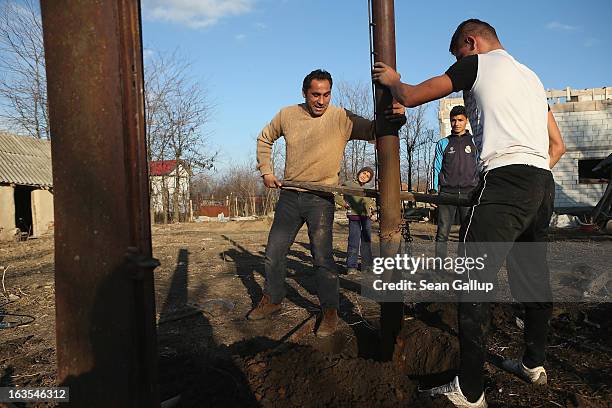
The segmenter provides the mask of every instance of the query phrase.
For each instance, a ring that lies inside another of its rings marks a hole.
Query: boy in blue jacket
[[[439,192],[440,196],[459,198],[469,195],[479,182],[478,161],[478,150],[471,134],[466,128],[467,118],[464,106],[459,105],[452,108],[450,114],[451,134],[437,142],[434,161],[433,184],[433,192]],[[470,207],[451,205],[439,205],[438,210],[438,225],[436,237],[436,257],[446,258],[447,254],[447,243],[450,230],[458,212],[461,225],[459,242],[463,242],[466,227],[465,222],[468,216]]]

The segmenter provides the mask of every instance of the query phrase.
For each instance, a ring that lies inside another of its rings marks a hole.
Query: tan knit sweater
[[[274,173],[271,164],[271,152],[273,143],[281,136],[285,136],[286,146],[286,151],[284,179],[288,181],[317,183],[329,185],[337,185],[339,180],[339,173],[345,147],[349,139],[371,140],[375,138],[374,123],[357,115],[343,108],[330,105],[323,115],[319,117],[312,117],[304,103],[283,108],[261,132],[257,140],[257,167],[262,175]]]

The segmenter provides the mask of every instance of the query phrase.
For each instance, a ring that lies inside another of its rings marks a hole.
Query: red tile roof
[[[175,160],[163,160],[161,161],[153,161],[149,163],[150,176],[164,176],[169,174],[175,169],[177,161]]]

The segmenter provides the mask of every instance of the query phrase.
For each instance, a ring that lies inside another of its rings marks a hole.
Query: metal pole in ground
[[[139,2],[126,0],[63,2],[43,0],[41,6],[44,36],[52,146],[55,224],[55,276],[58,382],[70,387],[70,405],[77,407],[159,407],[157,379],[157,356],[153,272],[157,262],[152,259],[144,118],[143,79]]]
[[[394,257],[398,254],[401,240],[400,179],[399,138],[396,128],[385,119],[383,113],[393,102],[391,94],[387,88],[377,85],[375,90],[376,110],[376,129],[377,139],[376,143],[378,162],[378,181],[380,193],[379,203],[380,213],[380,257]],[[371,0],[371,11],[373,27],[373,50],[375,62],[382,62],[394,68],[396,67],[394,10],[394,0]],[[381,302],[381,322],[382,358],[389,361],[392,357],[396,337],[400,329],[402,318],[402,303],[396,302]]]

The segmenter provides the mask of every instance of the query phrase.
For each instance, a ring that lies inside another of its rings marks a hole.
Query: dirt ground
[[[288,296],[281,313],[270,320],[250,322],[244,317],[261,296],[263,284],[263,257],[270,219],[243,222],[178,224],[153,227],[154,256],[162,263],[155,273],[158,330],[160,387],[162,400],[181,394],[179,407],[319,407],[323,406],[370,407],[452,407],[444,398],[427,398],[417,390],[453,378],[457,364],[456,312],[453,304],[408,304],[393,362],[379,362],[378,304],[360,295],[359,276],[341,275],[340,314],[342,321],[340,329],[332,338],[318,339],[311,333],[317,322],[318,305],[306,229],[301,229],[288,257]],[[556,304],[547,353],[548,388],[533,388],[499,369],[500,356],[519,356],[522,332],[517,322],[521,309],[513,304],[494,305],[487,366],[486,395],[490,407],[612,407],[612,303],[593,303]],[[0,321],[27,323],[0,331],[0,386],[50,386],[56,383],[53,236],[23,242],[0,244],[0,271],[4,271],[2,312],[21,316],[4,316]],[[584,262],[589,255],[608,268],[609,259],[599,260],[600,245],[612,242],[609,236],[556,231],[551,236],[558,243],[576,242],[578,252],[568,254],[560,248],[560,262]],[[335,256],[342,272],[348,230],[345,223],[334,225]],[[412,224],[414,245],[431,245],[436,226],[428,224]]]

